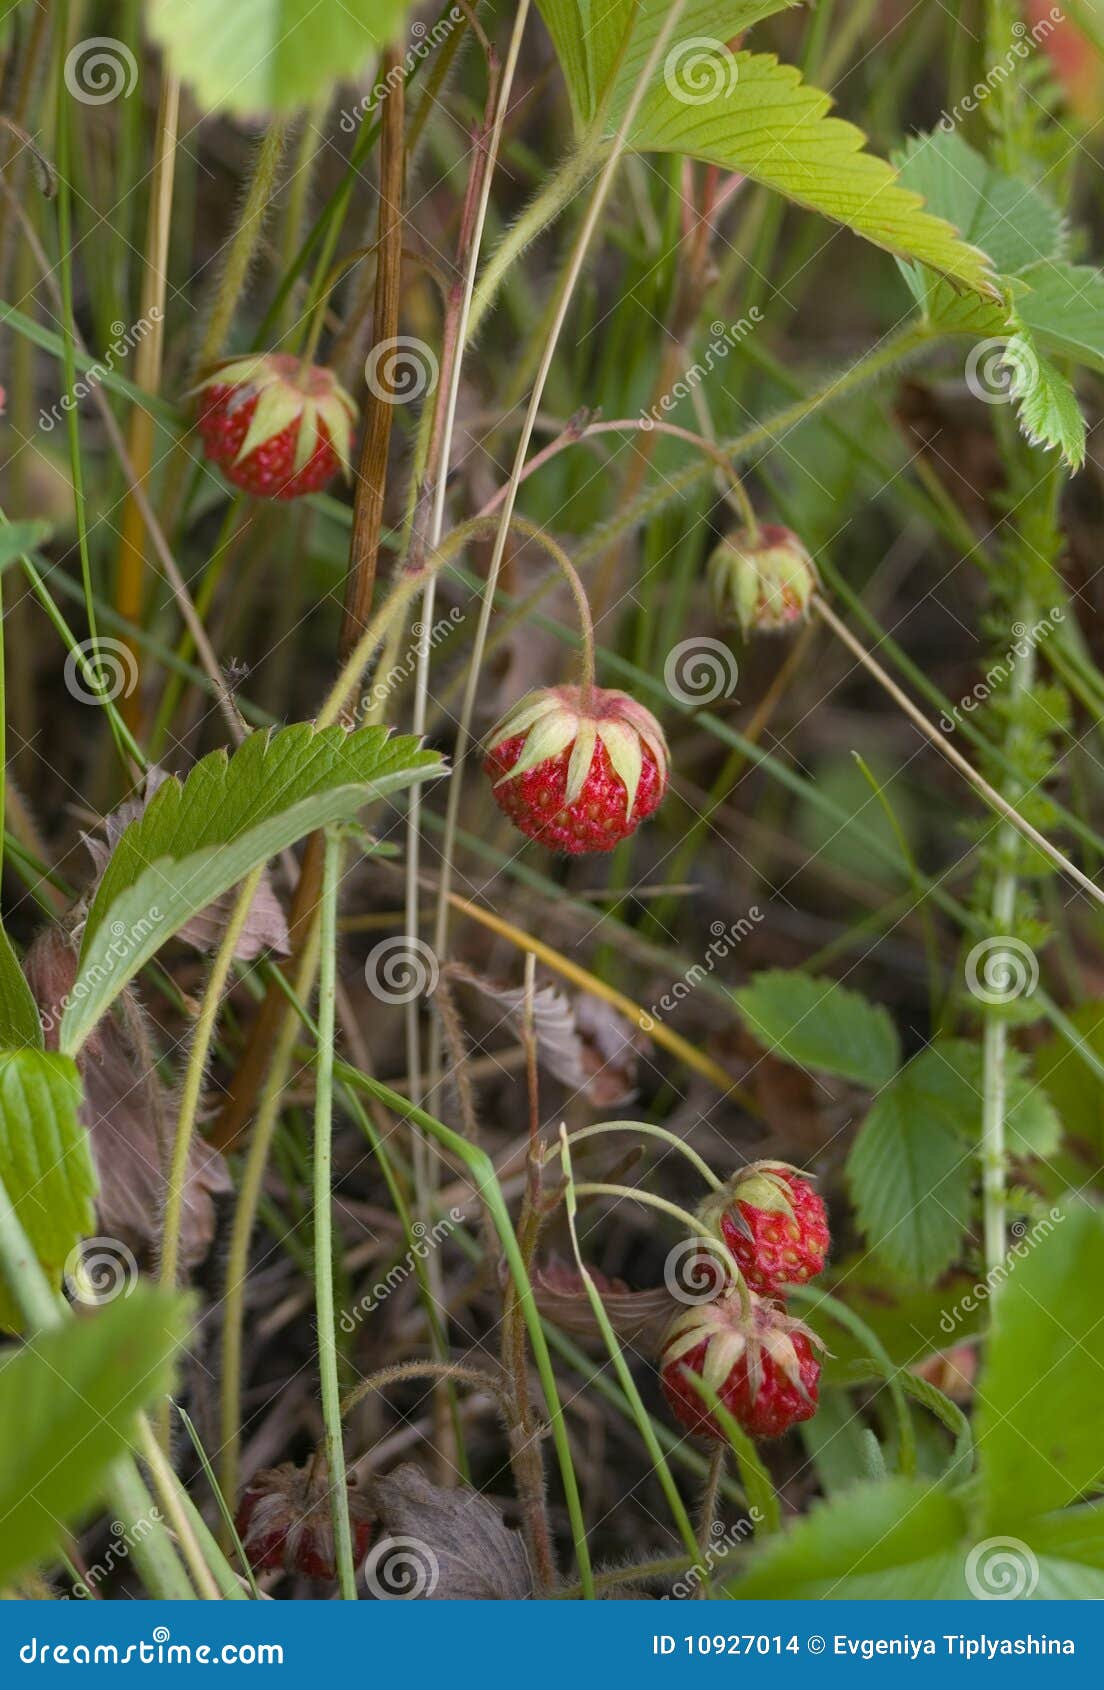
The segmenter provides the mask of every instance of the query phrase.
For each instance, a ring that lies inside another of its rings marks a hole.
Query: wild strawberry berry
[[[337,1578],[328,1469],[325,1460],[317,1459],[302,1470],[290,1462],[257,1473],[241,1497],[235,1524],[249,1563],[256,1571],[278,1569],[320,1580],[332,1581]],[[350,1487],[349,1502],[354,1564],[359,1565],[369,1548],[375,1527],[375,1517],[364,1494]]]
[[[291,354],[273,353],[231,360],[216,367],[199,387],[198,428],[208,459],[216,463],[230,482],[259,497],[286,500],[322,489],[339,470],[349,475],[351,437],[358,410],[330,370],[320,366],[302,367],[300,360]]]
[[[708,566],[709,584],[718,614],[737,621],[745,636],[755,630],[781,630],[803,620],[818,580],[815,567],[805,546],[791,530],[778,524],[763,524],[754,535],[747,527],[725,538],[712,552]]]
[[[668,782],[668,751],[662,730],[653,715],[624,692],[591,687],[585,703],[581,687],[563,686],[532,692],[504,717],[491,733],[484,767],[492,780],[494,800],[525,834],[552,849],[574,854],[610,851],[659,806]]]
[[[727,1434],[706,1400],[690,1381],[692,1376],[702,1380],[748,1434],[761,1439],[780,1436],[796,1424],[812,1417],[817,1409],[820,1365],[814,1353],[815,1335],[771,1302],[752,1295],[746,1313],[735,1287],[714,1300],[685,1309],[667,1329],[660,1351],[660,1383],[671,1410],[683,1426],[699,1436],[727,1442]]]
[[[751,1290],[767,1296],[784,1295],[786,1287],[805,1284],[823,1270],[831,1243],[825,1204],[807,1180],[786,1164],[764,1161],[749,1165],[704,1203],[699,1213],[706,1229],[720,1232]]]

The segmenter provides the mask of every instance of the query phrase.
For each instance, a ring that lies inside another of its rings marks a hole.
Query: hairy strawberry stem
[[[600,1123],[576,1130],[568,1134],[568,1142],[573,1145],[593,1137],[622,1132],[653,1137],[665,1142],[685,1156],[694,1166],[713,1191],[723,1190],[723,1183],[713,1172],[703,1158],[675,1133],[665,1128],[648,1123],[631,1121],[617,1121]],[[558,1145],[547,1148],[543,1158],[545,1165],[560,1152]]]
[[[335,828],[326,830],[320,926],[320,957],[313,1180],[314,1190],[314,1261],[319,1369],[329,1473],[336,1563],[341,1594],[345,1600],[357,1600],[343,1443],[334,1308],[332,1208],[332,1139],[337,936],[336,917],[341,855],[340,835]]]
[[[697,1542],[691,1521],[630,1370],[627,1364],[593,1278],[582,1257],[577,1230],[577,1195],[585,1189],[574,1183],[566,1125],[561,1125],[559,1145],[565,1180],[565,1204],[573,1252],[578,1270],[622,1388],[629,1403],[679,1532],[691,1556],[697,1552]]]

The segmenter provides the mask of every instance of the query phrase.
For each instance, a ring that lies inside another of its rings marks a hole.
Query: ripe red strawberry
[[[706,1201],[699,1212],[708,1231],[719,1230],[751,1290],[767,1296],[784,1295],[787,1286],[803,1285],[823,1270],[831,1242],[825,1204],[805,1178],[784,1163],[763,1161],[749,1165]]]
[[[651,713],[621,690],[591,688],[585,705],[581,687],[563,686],[531,692],[502,719],[491,733],[484,767],[492,780],[495,800],[522,832],[550,848],[573,854],[610,851],[657,808],[667,787],[668,753],[663,731]]]
[[[674,1415],[688,1430],[706,1438],[727,1442],[727,1433],[689,1379],[692,1374],[703,1380],[749,1435],[760,1438],[778,1437],[816,1412],[821,1369],[812,1347],[817,1341],[812,1333],[773,1303],[752,1294],[747,1314],[734,1287],[711,1302],[690,1307],[676,1317],[663,1338],[660,1355],[661,1387]]]
[[[256,1571],[280,1568],[318,1580],[335,1581],[336,1573],[328,1465],[318,1458],[303,1470],[290,1463],[258,1472],[242,1495],[235,1524],[248,1560]],[[354,1565],[359,1565],[369,1548],[375,1527],[375,1517],[363,1492],[350,1488],[349,1503]]]
[[[287,500],[322,489],[339,469],[349,474],[351,436],[357,413],[355,403],[329,370],[321,366],[301,367],[301,360],[290,354],[273,353],[231,360],[216,367],[201,384],[197,425],[208,459],[216,463],[230,482],[259,497]]]

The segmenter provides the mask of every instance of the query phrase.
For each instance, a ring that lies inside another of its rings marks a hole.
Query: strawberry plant
[[[456,0],[219,0],[16,4],[0,18],[0,317],[2,369],[0,733],[0,1590],[14,1597],[266,1599],[1103,1597],[1104,980],[1102,937],[1104,630],[1096,554],[1104,289],[1095,194],[1103,38],[1091,10],[992,0],[909,10],[890,0]]]

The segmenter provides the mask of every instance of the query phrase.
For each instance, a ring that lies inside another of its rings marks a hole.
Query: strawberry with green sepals
[[[662,1391],[675,1417],[693,1434],[727,1443],[724,1425],[692,1381],[701,1380],[750,1437],[775,1438],[814,1415],[818,1402],[820,1364],[814,1350],[820,1345],[814,1334],[772,1302],[734,1287],[713,1300],[687,1308],[674,1319],[661,1342],[660,1375]]]
[[[669,755],[662,729],[652,713],[624,692],[585,685],[543,689],[530,693],[500,720],[489,737],[484,767],[492,780],[494,800],[525,834],[550,848],[573,854],[609,851],[630,835],[659,805],[668,783]]]
[[[705,1230],[720,1234],[734,1257],[750,1290],[766,1296],[782,1296],[788,1286],[803,1285],[823,1270],[831,1243],[825,1205],[806,1178],[788,1163],[761,1161],[748,1165],[705,1201],[698,1213]]]
[[[322,489],[339,470],[347,477],[350,473],[352,432],[358,413],[354,402],[330,370],[284,353],[268,353],[229,360],[215,367],[200,385],[197,425],[208,459],[216,463],[230,482],[259,497],[286,500]]]
[[[707,568],[710,589],[718,615],[736,621],[745,636],[755,631],[781,631],[803,620],[818,580],[816,570],[807,548],[793,531],[777,523],[745,527],[722,540],[711,554]]]

